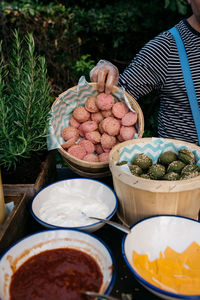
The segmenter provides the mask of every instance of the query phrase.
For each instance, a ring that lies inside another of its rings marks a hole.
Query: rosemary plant
[[[37,152],[47,150],[46,145],[46,137],[48,130],[48,121],[49,117],[51,100],[50,91],[50,87],[48,79],[45,58],[36,55],[33,35],[29,32],[22,41],[19,37],[18,31],[14,31],[14,38],[13,47],[9,59],[9,64],[5,64],[3,55],[1,55],[0,66],[0,165],[6,169],[14,169],[21,159],[26,158],[30,158],[33,152]],[[1,48],[1,54],[3,53]]]

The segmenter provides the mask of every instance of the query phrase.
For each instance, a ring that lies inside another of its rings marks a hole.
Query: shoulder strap
[[[198,139],[198,143],[200,146],[200,111],[196,94],[193,82],[188,60],[184,44],[182,40],[179,32],[176,27],[172,27],[169,31],[173,36],[175,40],[179,56],[179,58],[183,75],[184,80],[190,105],[194,121],[196,128]]]

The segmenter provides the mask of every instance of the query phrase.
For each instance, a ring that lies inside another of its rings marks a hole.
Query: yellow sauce
[[[157,287],[173,293],[177,293],[187,295],[200,295],[200,247],[195,241],[188,246],[186,250],[181,253],[178,253],[168,246],[164,252],[165,253],[160,252],[160,257],[152,261],[149,260],[148,254],[139,254],[135,251],[133,251],[133,264],[140,276],[144,279],[152,284]]]

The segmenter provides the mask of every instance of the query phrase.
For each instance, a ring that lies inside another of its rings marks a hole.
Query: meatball
[[[127,112],[129,113],[125,114],[121,121],[122,125],[125,126],[133,126],[137,121],[137,113],[131,112]]]
[[[103,133],[103,135],[101,137],[101,144],[103,149],[111,149],[116,143],[116,137],[108,135],[107,133]]]
[[[136,132],[136,129],[133,127],[132,126],[128,127],[126,126],[122,126],[120,130],[120,135],[124,141],[128,140],[133,139]]]
[[[90,117],[90,113],[82,106],[78,106],[80,107],[76,107],[73,112],[73,116],[75,119],[77,121],[81,123],[88,121]]]
[[[114,97],[111,95],[109,95],[105,93],[101,93],[97,96],[96,103],[99,109],[103,110],[107,110],[111,109],[114,104]]]
[[[74,145],[70,147],[67,152],[71,155],[81,160],[84,158],[87,153],[86,152],[85,148],[83,146],[79,145]]]
[[[115,117],[119,119],[122,119],[126,113],[127,114],[129,111],[129,109],[125,103],[121,102],[118,102],[114,104],[112,108],[112,112]]]
[[[64,140],[68,140],[72,138],[78,139],[79,135],[79,130],[76,128],[71,126],[67,126],[69,127],[65,127],[62,131],[61,134]]]
[[[120,128],[120,124],[119,120],[115,119],[117,118],[111,117],[109,117],[104,119],[102,124],[104,132],[108,133],[110,135],[114,136],[119,134]]]
[[[93,143],[94,144],[100,143],[101,139],[101,136],[99,132],[97,131],[91,131],[93,132],[89,132],[85,134],[86,139],[87,139]]]
[[[99,110],[96,104],[96,97],[91,96],[89,97],[88,98],[85,104],[85,108],[88,112],[95,113],[99,111]]]

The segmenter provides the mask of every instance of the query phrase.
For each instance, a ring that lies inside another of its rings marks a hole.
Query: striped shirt
[[[155,89],[159,91],[160,101],[160,107],[158,119],[158,133],[159,137],[177,139],[198,144],[198,140],[194,122],[189,103],[182,73],[179,59],[175,41],[173,37],[168,31],[164,31],[146,44],[136,56],[130,64],[120,76],[119,81],[119,85],[124,87],[127,92],[136,100]],[[194,30],[186,20],[181,20],[176,26],[180,33],[186,49],[198,102],[200,106],[200,33]]]

